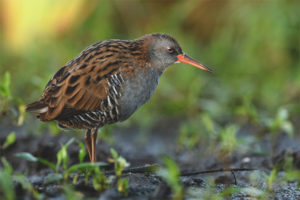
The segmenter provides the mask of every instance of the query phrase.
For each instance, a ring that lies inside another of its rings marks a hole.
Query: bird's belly
[[[140,106],[144,104],[150,99],[154,92],[157,86],[160,75],[155,71],[151,71],[146,74],[142,73],[141,73],[134,79],[129,81],[129,80],[125,82],[123,89],[122,95],[120,101],[120,116],[119,120],[121,121],[125,120],[131,116]]]

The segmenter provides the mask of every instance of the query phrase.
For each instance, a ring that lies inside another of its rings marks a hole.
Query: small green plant
[[[11,79],[10,73],[8,71],[4,73],[3,77],[1,77],[0,82],[0,109],[1,107],[0,113],[6,112],[8,109],[8,104],[9,102],[12,98],[10,89]]]
[[[75,191],[73,187],[71,186],[73,185],[65,184],[63,186],[64,199],[71,200],[79,200],[83,199],[84,195],[81,193],[77,191]]]
[[[3,149],[5,149],[11,145],[15,143],[16,139],[16,135],[15,132],[11,132],[6,138],[5,142],[4,143],[1,147]]]
[[[62,164],[64,170],[68,169],[67,168],[67,165],[69,160],[69,156],[67,152],[67,148],[73,143],[75,139],[73,138],[72,138],[65,144],[61,144],[61,149],[58,151],[57,156],[56,171],[57,173],[59,169]]]
[[[201,120],[204,127],[206,131],[210,134],[214,134],[216,130],[216,125],[211,117],[206,113],[205,113],[201,115]]]
[[[285,172],[282,176],[282,179],[286,181],[297,181],[298,185],[299,188],[300,184],[300,170],[296,168],[294,166],[297,161],[297,158],[294,157],[292,152],[288,151],[287,150],[283,156],[283,160],[279,161],[276,165],[276,168],[281,169]]]
[[[298,188],[300,188],[300,170],[290,170],[286,171],[286,172],[284,176],[284,179],[287,181],[292,181],[296,180],[298,183]]]
[[[199,141],[201,137],[200,132],[200,130],[196,131],[198,129],[194,129],[194,127],[189,123],[185,123],[180,126],[180,134],[178,138],[178,143],[180,148],[184,147],[189,149],[194,147]]]
[[[238,129],[237,126],[233,125],[227,125],[220,133],[220,145],[221,151],[223,155],[227,155],[233,152],[237,147],[237,141],[236,134]]]
[[[246,117],[248,119],[255,123],[257,123],[259,118],[257,108],[253,105],[252,100],[253,99],[246,95],[243,99],[243,103],[242,105],[235,108],[235,114]]]
[[[123,157],[118,155],[118,154],[115,150],[111,148],[111,153],[113,158],[115,174],[118,182],[117,183],[117,188],[119,192],[125,196],[129,195],[128,194],[128,185],[129,187],[128,179],[122,178],[121,178],[123,170],[130,165]]]
[[[265,179],[267,183],[268,187],[268,191],[271,191],[273,188],[273,184],[277,177],[278,168],[277,170],[276,166],[270,173],[270,175],[265,175]]]
[[[22,100],[19,98],[12,96],[10,88],[11,84],[11,76],[9,72],[8,71],[4,73],[3,77],[0,77],[0,115],[5,115],[8,113],[12,115],[14,119],[14,123],[19,126],[23,124],[25,113],[25,106]]]
[[[109,185],[105,175],[104,174],[99,168],[100,167],[94,167],[91,171],[91,175],[93,178],[93,186],[95,190],[100,191],[104,190],[105,189],[109,188]]]
[[[3,156],[1,159],[4,168],[1,168],[0,166],[0,189],[1,187],[0,193],[0,197],[2,197],[4,199],[10,200],[14,200],[15,198],[15,194],[12,181],[12,176],[13,170],[11,166]]]
[[[284,108],[280,108],[277,112],[277,113],[274,119],[265,119],[265,121],[263,123],[270,129],[273,134],[280,132],[278,131],[283,131],[287,133],[288,135],[292,137],[294,133],[294,129],[292,124],[290,120],[289,119],[289,114],[288,110]]]
[[[26,177],[22,174],[15,174],[13,178],[13,180],[21,184],[22,188],[27,191],[31,194],[32,194],[35,199],[43,199],[43,195],[37,192],[33,186]]]
[[[217,126],[216,125],[208,114],[204,113],[182,123],[180,127],[180,133],[177,140],[180,149],[181,148],[189,148],[187,149],[194,148],[194,147],[202,142],[206,144],[212,141],[211,139],[215,139]]]
[[[23,102],[19,99],[17,99],[18,105],[18,112],[17,125],[20,126],[23,124],[25,116],[26,108],[26,107]]]
[[[89,177],[93,177],[93,185],[96,190],[101,190],[108,187],[107,183],[106,178],[102,172],[98,167],[108,165],[102,162],[91,163],[89,162],[84,164],[83,160],[86,154],[86,150],[83,150],[84,146],[82,143],[78,141],[79,146],[81,148],[78,155],[80,162],[79,164],[75,164],[71,166],[68,165],[69,160],[69,156],[67,152],[67,148],[76,140],[72,138],[65,144],[61,145],[61,148],[57,154],[57,162],[58,163],[54,164],[42,158],[38,158],[27,152],[21,152],[16,154],[16,156],[24,159],[31,162],[39,162],[51,168],[55,172],[48,174],[45,178],[45,183],[55,182],[68,179],[70,174],[76,172],[80,172],[85,175],[86,185],[88,182]],[[73,177],[73,183],[76,183],[78,176]],[[60,171],[62,165],[62,173]]]
[[[240,188],[234,187],[228,187],[220,193],[221,198],[220,199],[230,198],[230,196],[240,191]]]
[[[173,200],[179,200],[183,199],[183,188],[180,181],[180,172],[179,168],[174,160],[167,156],[163,156],[163,163],[165,167],[158,170],[157,174],[163,178],[170,187],[172,189],[173,195]]]
[[[3,157],[1,157],[1,161],[3,166],[3,168],[0,167],[0,199],[3,199],[12,200],[16,199],[14,185],[13,183],[20,183],[23,189],[30,193],[36,199],[41,199],[42,195],[37,192],[32,185],[28,180],[23,174],[15,173],[13,169],[6,159]]]
[[[81,141],[78,140],[77,142],[80,148],[78,156],[79,162],[82,163],[86,155],[86,149],[84,145]]]
[[[230,196],[240,191],[241,190],[239,187],[233,186],[227,186],[221,191],[216,191],[218,190],[215,182],[215,179],[211,177],[210,176],[207,180],[207,183],[204,188],[200,187],[195,189],[187,189],[186,196],[191,196],[195,198],[193,199],[210,200],[216,200],[231,199]]]
[[[128,196],[128,193],[129,183],[128,179],[124,178],[120,178],[118,181],[117,187],[118,193],[119,191],[122,195],[127,196]]]
[[[124,157],[118,155],[118,154],[115,150],[111,148],[111,150],[110,150],[112,155],[114,164],[115,174],[117,178],[120,178],[124,169],[129,166],[129,164],[125,159]]]

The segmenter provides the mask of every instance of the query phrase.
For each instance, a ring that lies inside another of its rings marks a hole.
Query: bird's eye
[[[175,49],[171,47],[167,47],[167,49],[168,53],[172,54],[175,53]]]

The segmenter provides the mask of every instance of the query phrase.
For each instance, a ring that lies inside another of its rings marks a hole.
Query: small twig
[[[236,177],[234,173],[234,171],[231,171],[232,176],[233,174],[234,180],[234,184],[237,185],[237,181]]]
[[[202,174],[216,173],[221,172],[230,172],[232,173],[240,171],[253,171],[258,169],[250,168],[223,168],[221,169],[212,170],[196,171],[181,171],[181,176],[190,176]],[[147,165],[139,167],[136,167],[124,169],[123,173],[122,173],[123,175],[131,173],[155,173],[161,166],[158,164],[150,164],[152,165]],[[105,175],[111,175],[115,173],[115,171],[113,170],[108,170],[110,171],[105,171]],[[235,184],[236,182],[236,178],[234,173],[233,175],[235,179]]]
[[[181,176],[189,176],[201,174],[217,173],[220,172],[230,172],[247,171],[254,171],[259,169],[249,168],[224,168],[226,169],[222,168],[221,169],[209,170],[199,171],[187,172],[183,171],[181,172]]]
[[[189,176],[203,174],[215,173],[222,172],[230,172],[247,171],[254,171],[259,169],[249,168],[223,168],[221,169],[212,170],[196,171],[189,172],[183,171],[181,172],[181,176]]]

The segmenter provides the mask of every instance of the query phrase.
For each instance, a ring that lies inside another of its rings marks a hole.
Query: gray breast
[[[155,68],[150,67],[146,67],[146,68],[139,69],[135,72],[135,76],[129,78],[125,80],[122,90],[122,94],[120,100],[120,121],[126,120],[129,117],[142,105],[144,104],[150,99],[154,92],[157,86],[159,78],[162,72],[158,70]]]

